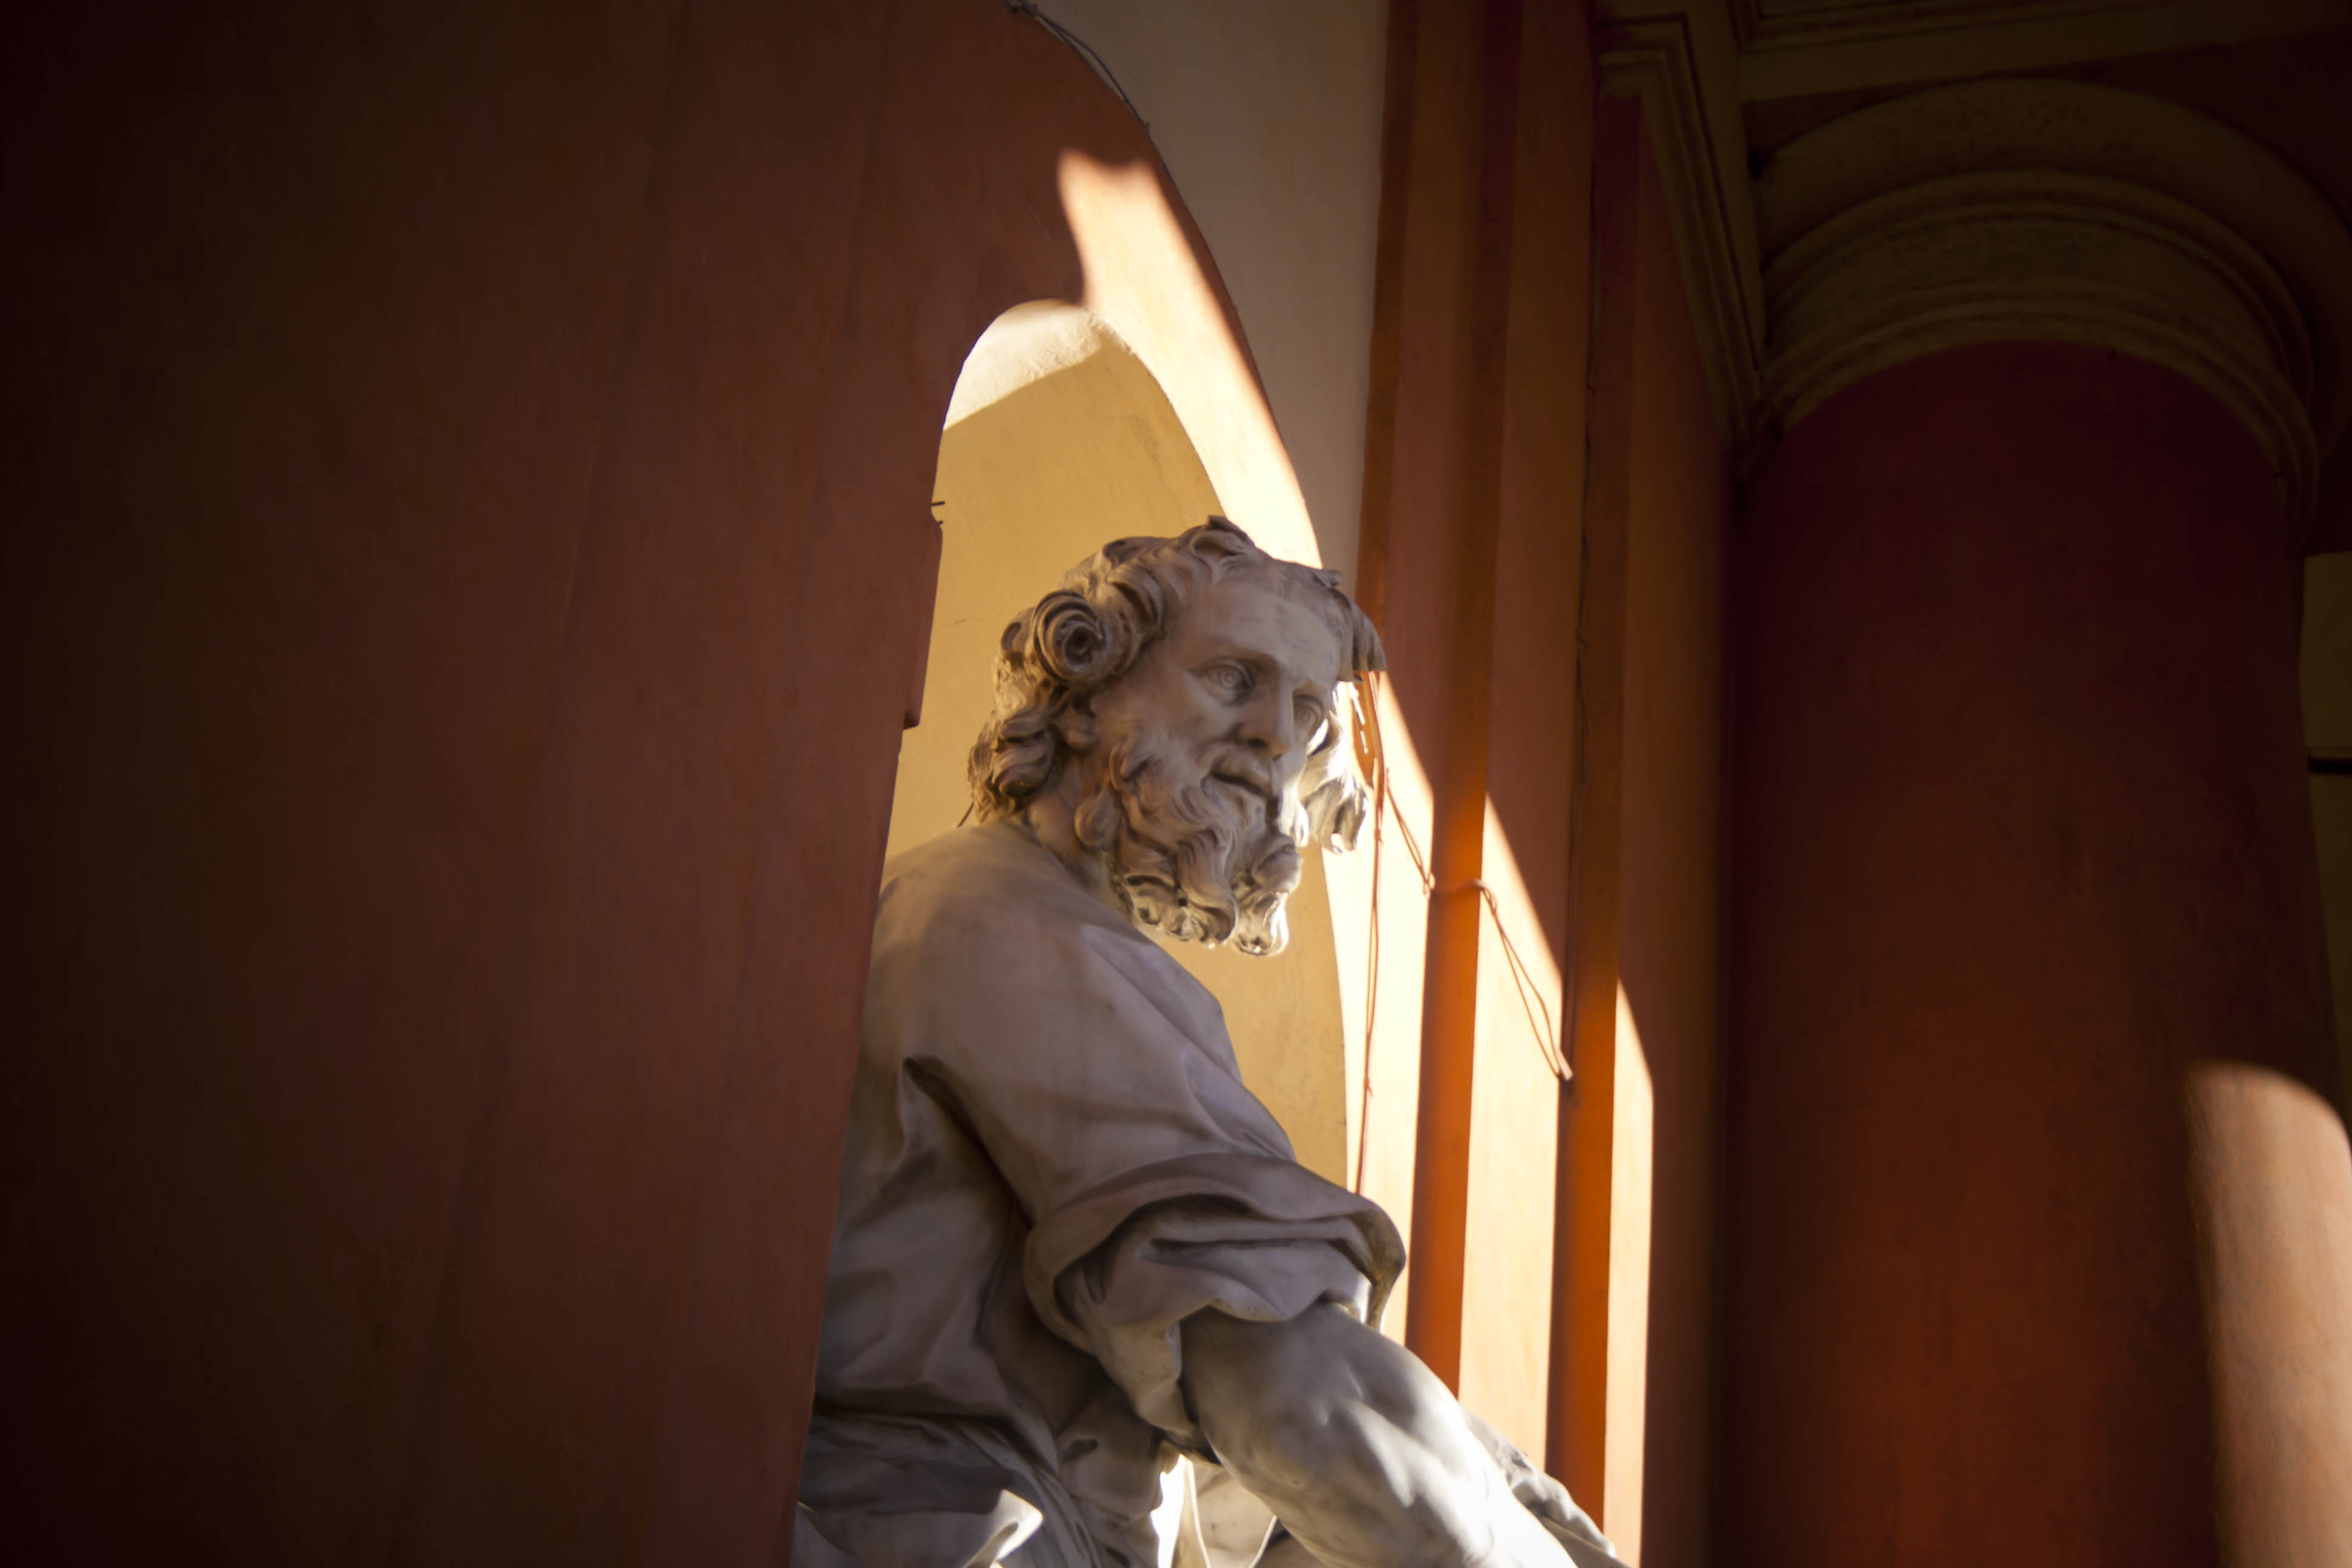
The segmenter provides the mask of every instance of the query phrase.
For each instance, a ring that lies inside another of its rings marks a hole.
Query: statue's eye
[[[1237,699],[1246,694],[1253,684],[1251,673],[1243,666],[1228,662],[1212,665],[1202,671],[1202,678],[1219,695],[1227,699]]]
[[[1302,696],[1295,702],[1295,723],[1297,733],[1310,737],[1307,749],[1310,753],[1322,750],[1332,735],[1327,713],[1322,704],[1312,698]]]

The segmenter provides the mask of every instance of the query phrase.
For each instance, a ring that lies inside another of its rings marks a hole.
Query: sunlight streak
[[[1229,516],[1266,550],[1282,558],[1320,564],[1321,556],[1297,478],[1246,350],[1233,333],[1220,293],[1202,267],[1191,235],[1169,201],[1157,169],[1142,163],[1108,164],[1071,150],[1062,155],[1059,178],[1065,209],[1086,274],[1085,303],[1121,335],[1160,384],[1190,437]]]
[[[1652,1225],[1654,1090],[1647,1058],[1629,999],[1621,984],[1618,988],[1609,1288],[1609,1344],[1605,1425],[1606,1479],[1601,1506],[1602,1523],[1626,1563],[1638,1564],[1640,1557],[1647,1402],[1647,1365]]]

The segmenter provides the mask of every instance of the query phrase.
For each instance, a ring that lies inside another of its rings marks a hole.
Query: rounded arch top
[[[1772,156],[1757,180],[1757,209],[1769,279],[1793,257],[1822,248],[1821,237],[1879,216],[1916,227],[1915,208],[1929,193],[1965,192],[1991,180],[2006,210],[2076,206],[2092,183],[2184,215],[2189,222],[2166,221],[2166,247],[2186,254],[2251,246],[2254,265],[2214,268],[2232,293],[2259,292],[2260,274],[2273,271],[2291,298],[2277,327],[2305,341],[2277,345],[2270,353],[2305,407],[2318,457],[2324,458],[2352,420],[2352,231],[2326,196],[2284,156],[2234,129],[2172,102],[2114,87],[2046,79],[1991,79],[1912,93],[1848,113],[1790,142]],[[2118,226],[2102,205],[2101,226]]]
[[[1133,352],[1101,318],[1084,307],[1055,300],[1040,300],[1015,306],[997,317],[974,343],[954,386],[944,424],[950,428],[1042,378],[1079,364],[1108,348],[1132,359]]]

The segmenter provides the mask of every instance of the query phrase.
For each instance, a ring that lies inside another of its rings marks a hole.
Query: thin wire
[[[1367,987],[1364,1008],[1364,1040],[1361,1063],[1362,1083],[1360,1102],[1358,1154],[1353,1189],[1360,1196],[1364,1192],[1373,1083],[1371,1068],[1375,1032],[1381,947],[1379,915],[1381,855],[1388,782],[1385,770],[1375,763],[1370,892],[1368,903],[1369,951],[1367,958]],[[1360,690],[1355,700],[1369,712],[1371,700]],[[1362,679],[1367,685],[1377,678],[1367,672]],[[1363,734],[1363,723],[1360,717],[1358,735]],[[1371,743],[1377,747],[1377,731]]]
[[[1478,890],[1493,921],[1523,1007],[1548,1068],[1561,1083],[1570,1082],[1574,1074],[1561,1054],[1549,1013],[1539,987],[1518,953],[1505,924],[1496,894],[1486,880],[1475,879],[1463,885]]]
[[[1039,23],[1067,45],[1081,52],[1089,61],[1148,132],[1150,126],[1101,55],[1091,46],[1069,29],[1040,10],[1036,0],[1003,0],[1005,8]]]
[[[1378,715],[1379,675],[1368,671],[1361,677],[1356,701],[1360,715],[1356,738],[1360,768],[1373,779],[1371,885],[1368,913],[1369,944],[1358,1150],[1354,1191],[1363,1194],[1370,1139],[1381,945],[1380,931],[1381,869],[1387,819],[1393,817],[1426,899],[1439,890],[1404,815],[1395,802]],[[1557,1081],[1572,1086],[1575,1078],[1539,985],[1514,943],[1492,886],[1480,878],[1454,886],[1476,891],[1490,916],[1540,1056]]]
[[[1583,952],[1580,924],[1582,855],[1585,849],[1585,808],[1591,774],[1591,752],[1587,689],[1589,652],[1584,623],[1591,569],[1589,529],[1585,525],[1589,507],[1579,515],[1579,576],[1572,638],[1576,649],[1571,738],[1576,761],[1569,815],[1569,910],[1567,926],[1570,967],[1563,982],[1563,1007],[1569,1027],[1562,1054],[1572,1105],[1579,1092],[1574,1074],[1579,1041],[1578,1005]],[[1589,423],[1586,437],[1586,484],[1590,490],[1591,441]]]
[[[1361,757],[1377,774],[1376,805],[1392,813],[1425,895],[1434,894],[1435,882],[1405,816],[1394,805],[1378,715],[1377,696],[1381,675],[1368,671],[1362,678],[1368,690],[1363,700],[1364,718],[1363,731],[1370,742]]]

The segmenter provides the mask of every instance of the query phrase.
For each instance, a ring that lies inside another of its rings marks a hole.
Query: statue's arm
[[[1326,1304],[1282,1322],[1246,1321],[1212,1310],[1184,1321],[1183,1384],[1195,1419],[1223,1464],[1283,1521],[1283,1526],[1333,1568],[1419,1568],[1438,1563],[1493,1568],[1565,1568],[1571,1561],[1559,1543],[1517,1500],[1446,1388],[1417,1358],[1335,1305]]]

